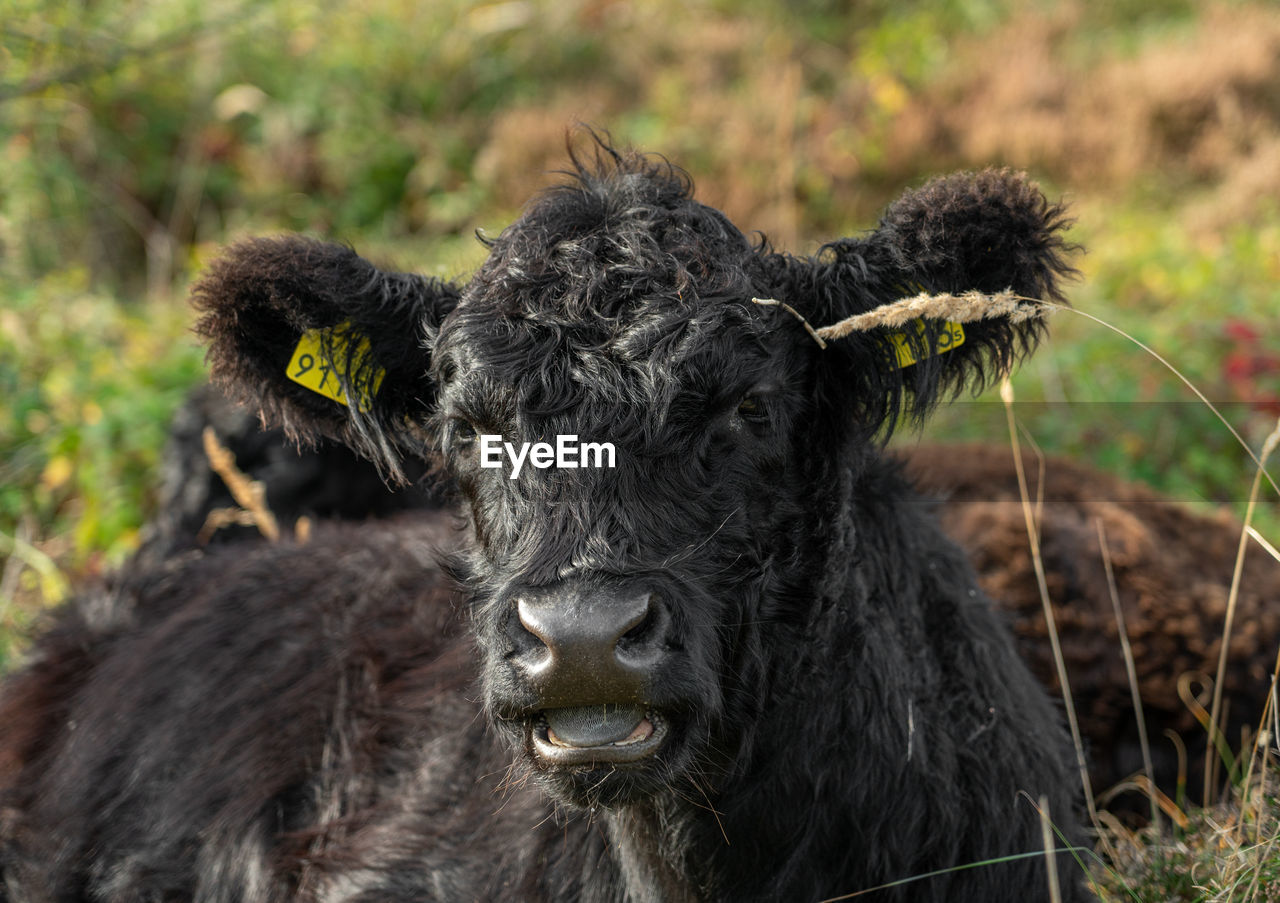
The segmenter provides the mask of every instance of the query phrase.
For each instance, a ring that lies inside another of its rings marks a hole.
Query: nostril
[[[656,608],[652,594],[647,597],[643,609],[636,614],[624,628],[624,632],[619,637],[618,643],[629,643],[643,641],[653,633],[657,625],[657,619]]]
[[[616,645],[619,653],[633,659],[637,656],[647,658],[654,654],[658,654],[667,644],[669,631],[670,615],[655,595],[649,595],[644,611],[619,638]]]
[[[550,634],[547,625],[543,623],[538,610],[535,606],[523,597],[517,597],[514,605],[520,629],[516,631],[525,641],[529,645],[540,645],[550,647]]]
[[[641,641],[651,632],[653,619],[651,615],[647,615],[640,623],[623,634],[619,639],[620,643]]]

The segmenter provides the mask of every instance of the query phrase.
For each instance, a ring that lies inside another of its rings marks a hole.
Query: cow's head
[[[343,439],[395,477],[403,454],[435,459],[458,485],[474,540],[456,563],[484,659],[484,693],[493,721],[554,797],[578,805],[622,804],[733,758],[751,739],[753,714],[769,689],[776,649],[797,647],[821,604],[831,542],[839,541],[836,487],[846,469],[866,460],[897,416],[919,417],[940,396],[1003,369],[1035,342],[1037,326],[997,319],[965,324],[965,343],[940,355],[937,323],[911,336],[920,361],[903,369],[889,328],[856,334],[822,348],[787,310],[753,303],[755,298],[783,300],[815,324],[830,323],[918,292],[1001,291],[1054,300],[1064,264],[1061,211],[1017,175],[991,172],[940,179],[897,201],[873,233],[833,242],[812,259],[792,258],[750,241],[720,213],[693,200],[687,177],[663,161],[597,146],[577,158],[569,180],[536,198],[521,218],[490,243],[489,258],[465,287],[381,271],[344,247],[295,238],[252,240],[233,247],[195,288],[215,376],[304,440],[323,434]]]

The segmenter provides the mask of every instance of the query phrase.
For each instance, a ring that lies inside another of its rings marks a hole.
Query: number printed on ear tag
[[[355,388],[358,392],[359,410],[367,410],[382,383],[386,371],[374,367],[371,378],[359,382],[364,362],[370,348],[369,340],[362,336],[354,339],[348,322],[330,328],[306,331],[302,334],[289,363],[286,374],[290,380],[345,406],[350,406],[342,387],[342,377],[347,375],[344,368],[349,358],[357,371]],[[353,339],[356,343],[354,354],[349,355],[348,349]]]
[[[946,321],[942,330],[938,333],[935,345],[938,354],[949,351],[963,344],[965,340],[965,335],[961,322]],[[917,363],[917,359],[913,352],[908,334],[904,332],[895,332],[888,336],[894,347],[899,370]],[[914,329],[917,336],[922,336],[925,330],[924,320],[916,320]]]

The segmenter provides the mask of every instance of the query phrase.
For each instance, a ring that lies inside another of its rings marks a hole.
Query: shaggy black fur
[[[406,454],[437,461],[461,491],[469,527],[449,565],[460,587],[457,615],[429,550],[448,538],[433,522],[329,530],[306,546],[231,547],[136,576],[112,593],[73,604],[0,696],[0,867],[13,900],[421,900],[426,899],[815,900],[1043,846],[1032,801],[1044,796],[1069,842],[1080,840],[1072,759],[1055,711],[1013,650],[959,549],[946,539],[874,438],[902,412],[917,418],[944,393],[1001,370],[1035,341],[1034,329],[976,323],[962,348],[898,372],[885,335],[856,335],[822,351],[786,312],[753,304],[751,297],[777,297],[823,323],[919,290],[1004,290],[1051,298],[1064,272],[1061,212],[1017,175],[992,172],[937,181],[895,203],[878,230],[804,261],[753,246],[719,213],[692,201],[688,179],[668,163],[600,146],[491,244],[491,256],[465,288],[380,272],[345,248],[290,238],[238,244],[196,288],[215,375],[302,438],[338,435],[396,475]],[[650,656],[640,697],[657,751],[617,764],[557,764],[537,751],[545,702],[521,658],[538,643],[520,613],[529,598],[614,600],[631,593],[650,599],[648,614],[617,645]],[[283,370],[301,330],[347,322],[366,337],[387,378],[370,410],[340,407],[284,379]],[[1048,897],[1042,856],[946,873],[866,897],[875,900],[1000,901]],[[524,470],[519,479],[478,467],[478,432],[517,442],[567,434],[617,445],[617,469]],[[1065,900],[1086,899],[1072,862],[1060,854]]]

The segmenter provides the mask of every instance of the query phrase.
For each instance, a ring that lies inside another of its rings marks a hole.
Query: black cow
[[[870,900],[1023,901],[1049,896],[1038,801],[1043,798],[1067,845],[1081,839],[1072,753],[1052,704],[1022,664],[965,562],[881,448],[895,420],[922,417],[937,399],[1006,369],[1038,339],[1038,320],[966,322],[964,343],[941,354],[938,323],[909,333],[918,363],[900,368],[889,329],[854,334],[822,349],[786,310],[752,302],[778,298],[822,324],[917,293],[977,290],[1056,300],[1066,266],[1062,211],[1018,175],[992,171],[939,179],[895,202],[873,233],[830,243],[815,258],[795,258],[749,242],[721,213],[693,201],[688,177],[667,162],[596,144],[574,155],[574,172],[490,244],[490,257],[466,286],[381,271],[345,247],[295,237],[242,242],[214,265],[194,290],[215,377],[301,439],[337,437],[398,477],[407,458],[434,462],[461,494],[467,523],[459,536],[446,515],[319,529],[307,545],[231,545],[139,570],[69,606],[0,696],[0,870],[11,901],[818,900],[938,872],[864,897]],[[565,442],[586,466],[547,466],[545,449],[485,467],[494,436],[511,445]],[[1058,852],[1063,900],[1086,899],[1078,866]]]

